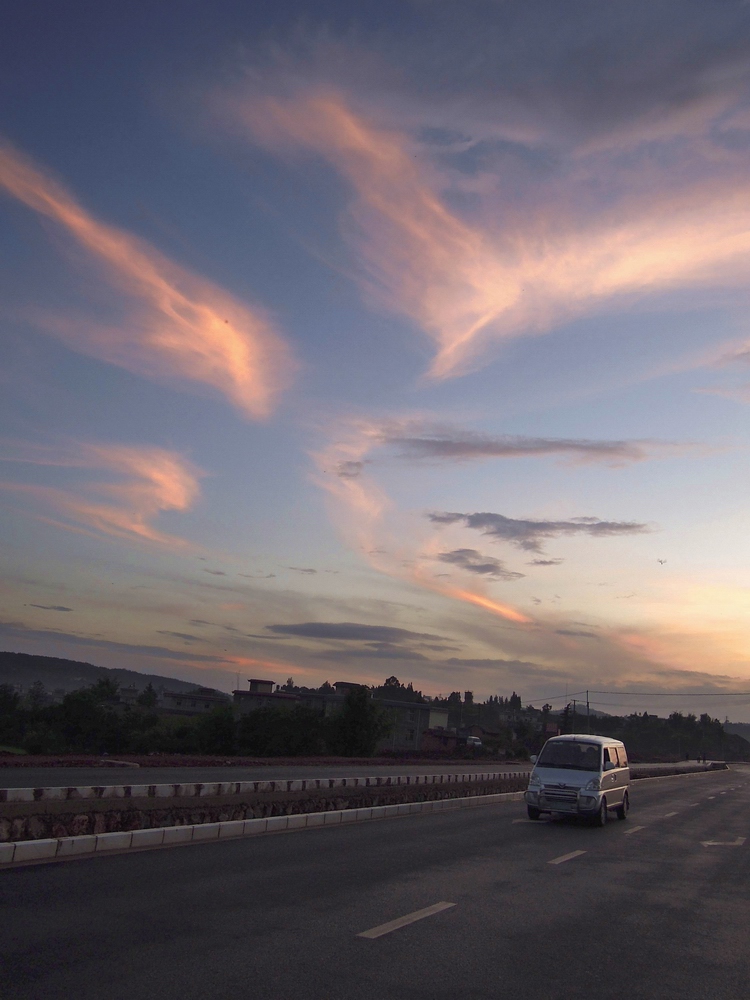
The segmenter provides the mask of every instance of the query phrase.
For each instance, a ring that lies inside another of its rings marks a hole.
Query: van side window
[[[619,765],[617,753],[617,748],[613,747],[608,747],[604,749],[604,760],[605,764],[610,760],[617,768]]]
[[[621,767],[628,767],[628,761],[626,752],[624,747],[618,748],[618,754]]]

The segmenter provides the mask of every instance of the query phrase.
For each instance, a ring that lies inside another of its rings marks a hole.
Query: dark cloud
[[[600,637],[594,633],[585,631],[566,629],[555,630],[555,634],[566,636],[591,638],[594,639],[599,639]]]
[[[345,649],[327,649],[315,654],[316,658],[344,663],[351,659],[375,659],[419,661],[428,661],[428,657],[412,648],[396,643],[367,643],[363,648]]]
[[[50,606],[32,603],[29,606],[46,610],[61,612],[71,612],[74,610],[68,607],[62,606]]]
[[[474,574],[487,576],[496,579],[510,581],[522,578],[524,574],[506,569],[503,562],[491,556],[487,556],[474,549],[466,548],[440,553],[437,557],[440,561],[454,565]]]
[[[336,623],[324,622],[309,622],[289,625],[269,625],[265,627],[273,633],[317,639],[386,643],[395,643],[413,640],[439,640],[445,637],[427,633],[419,633],[395,627],[371,625],[347,622]]]
[[[72,646],[100,649],[137,656],[144,656],[181,661],[213,663],[218,664],[228,662],[219,656],[206,655],[175,651],[163,647],[131,644],[73,634],[54,629],[45,629],[41,630],[28,628],[21,623],[11,622],[0,622],[0,636],[9,639],[29,639],[49,643],[52,650],[61,643]]]
[[[203,571],[211,575],[218,576],[227,576],[226,572],[218,570],[215,570],[204,568]]]
[[[276,574],[275,573],[261,574],[250,574],[240,573],[237,575],[244,578],[253,579],[266,579],[275,578]]]
[[[536,559],[531,561],[526,565],[545,566],[560,565],[565,561],[562,559]]]
[[[433,523],[448,524],[462,522],[467,526],[493,538],[509,542],[526,551],[542,552],[541,539],[559,537],[564,535],[585,534],[595,537],[641,534],[651,530],[648,525],[636,522],[603,521],[597,518],[577,518],[564,521],[542,521],[508,518],[503,515],[489,512],[471,513],[436,512],[426,515]]]
[[[388,423],[380,429],[378,437],[381,443],[397,448],[401,456],[408,459],[456,460],[461,461],[486,458],[513,458],[559,456],[580,464],[598,462],[617,466],[650,458],[654,452],[679,446],[644,440],[632,441],[623,440],[601,441],[585,439],[543,438],[508,435],[492,436],[441,425],[432,425],[411,421]]]
[[[362,461],[341,461],[336,468],[336,474],[342,478],[357,478],[361,473],[365,463]]]
[[[206,640],[202,638],[191,634],[174,631],[164,630],[157,630],[158,635],[159,634],[181,639],[187,642],[205,642]]]
[[[312,575],[317,574],[317,570],[313,568],[309,568],[292,566],[288,566],[287,569],[292,570],[299,573],[307,575]]]

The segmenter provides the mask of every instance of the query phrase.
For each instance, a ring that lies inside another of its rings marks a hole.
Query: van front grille
[[[577,800],[577,791],[572,789],[567,789],[545,788],[542,793],[545,799],[549,801],[574,802]]]

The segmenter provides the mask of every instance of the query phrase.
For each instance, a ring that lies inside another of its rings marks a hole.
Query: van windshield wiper
[[[539,761],[537,765],[539,767],[555,768],[571,770],[597,771],[599,768],[591,768],[579,764],[565,763],[556,763]]]

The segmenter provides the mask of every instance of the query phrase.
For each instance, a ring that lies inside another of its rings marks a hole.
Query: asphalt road
[[[747,928],[750,923],[750,768],[635,783],[630,818],[599,829],[573,821],[528,822],[522,803],[506,803],[472,810],[410,816],[349,826],[23,867],[0,872],[0,982],[13,1000],[127,1000],[144,995],[169,1000],[248,998],[255,1000],[477,1000],[519,997],[528,1000],[655,998],[662,1000],[733,1000],[746,994],[750,971]],[[373,938],[359,935],[439,903],[455,904]]]
[[[110,767],[88,768],[0,768],[0,788],[23,787],[57,787],[103,785],[207,782],[212,781],[239,781],[385,775],[423,774],[530,771],[531,764],[517,764],[488,760],[476,762],[443,762],[436,760],[421,764],[407,763],[381,766],[363,765],[309,766],[287,765],[246,767],[214,766],[155,768],[124,768]],[[673,765],[636,765],[655,768]]]

